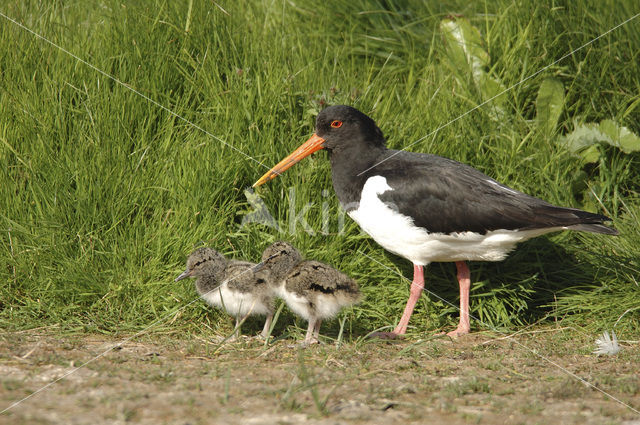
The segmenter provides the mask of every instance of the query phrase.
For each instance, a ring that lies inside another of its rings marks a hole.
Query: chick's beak
[[[191,271],[190,270],[186,270],[178,276],[174,281],[177,282],[183,279],[190,277],[191,273]]]

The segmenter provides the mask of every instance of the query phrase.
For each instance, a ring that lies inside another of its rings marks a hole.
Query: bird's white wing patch
[[[494,180],[490,179],[486,179],[487,182],[491,184],[496,186],[504,191],[514,194],[518,194],[518,192],[512,189],[505,186]]]

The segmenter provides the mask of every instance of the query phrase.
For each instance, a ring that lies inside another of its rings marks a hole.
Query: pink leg
[[[319,334],[320,325],[321,321],[318,319],[311,318],[308,323],[308,327],[305,339],[301,345],[305,347],[314,344],[318,344],[319,342],[316,332],[316,328]]]
[[[264,326],[262,331],[260,335],[263,338],[267,338],[269,334],[269,332],[274,315],[273,313],[269,313],[266,318]]]
[[[456,261],[457,275],[459,283],[460,295],[460,317],[459,324],[456,330],[447,333],[448,336],[455,337],[468,334],[470,330],[469,311],[470,274],[469,268],[465,261]]]
[[[424,279],[423,266],[415,265],[414,263],[414,277],[411,285],[409,298],[402,316],[398,324],[392,333],[398,335],[402,335],[406,333],[409,321],[415,306],[424,288]]]

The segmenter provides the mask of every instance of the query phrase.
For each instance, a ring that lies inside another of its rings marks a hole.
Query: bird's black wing
[[[557,207],[547,202],[507,187],[472,167],[452,160],[434,155],[400,152],[392,158],[369,171],[370,176],[383,175],[392,189],[380,194],[379,198],[389,206],[404,215],[412,218],[415,225],[425,228],[428,232],[449,233],[470,231],[484,234],[489,231],[500,229],[514,230],[574,226],[579,230],[583,230],[610,233],[599,228],[610,229],[600,224],[608,217],[570,208]],[[596,224],[595,228],[589,228],[590,224]]]

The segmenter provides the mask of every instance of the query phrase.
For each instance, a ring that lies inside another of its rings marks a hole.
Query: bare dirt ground
[[[0,415],[0,424],[301,424],[406,424],[410,423],[553,424],[640,424],[639,414],[563,372],[561,366],[640,411],[639,344],[629,342],[618,355],[609,357],[591,355],[595,339],[573,328],[544,328],[506,338],[492,333],[478,333],[455,340],[444,338],[409,339],[394,343],[361,339],[338,347],[328,344],[303,349],[291,346],[292,340],[279,340],[267,347],[260,340],[243,338],[233,343],[220,344],[177,336],[149,335],[122,345]],[[97,335],[65,336],[44,333],[26,332],[0,335],[0,411],[124,340]],[[540,358],[532,350],[556,363],[560,368]]]

